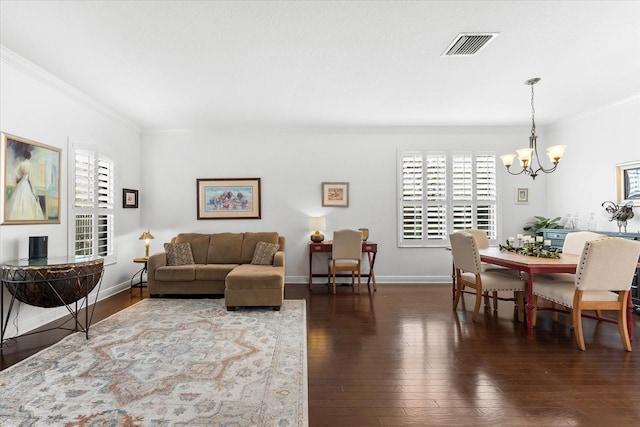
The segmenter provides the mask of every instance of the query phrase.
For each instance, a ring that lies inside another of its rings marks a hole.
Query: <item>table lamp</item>
[[[314,233],[310,235],[310,240],[317,243],[324,241],[324,235],[319,232],[326,229],[326,221],[325,217],[311,217],[309,220],[309,231],[314,231]]]
[[[155,238],[154,237],[150,232],[151,231],[147,230],[140,235],[139,240],[145,240],[145,257],[148,258],[149,254],[150,240]]]

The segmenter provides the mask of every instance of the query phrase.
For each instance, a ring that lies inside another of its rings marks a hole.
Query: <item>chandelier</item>
[[[508,172],[513,175],[518,175],[524,173],[535,179],[539,172],[550,173],[555,171],[559,162],[563,155],[566,148],[566,145],[558,145],[547,148],[546,153],[554,166],[547,168],[543,167],[540,161],[537,150],[537,139],[535,122],[534,91],[533,85],[539,82],[541,78],[531,78],[524,83],[531,86],[531,103],[532,125],[531,134],[529,138],[529,147],[516,150],[516,154],[508,154],[500,156],[501,159]],[[522,169],[517,172],[512,172],[510,168],[512,165],[516,156],[520,162]]]

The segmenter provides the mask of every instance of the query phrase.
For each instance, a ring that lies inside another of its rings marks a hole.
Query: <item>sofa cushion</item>
[[[242,248],[243,234],[241,233],[216,233],[211,235],[207,259],[207,264],[240,264],[240,256]]]
[[[208,280],[206,281],[217,280],[224,281],[229,272],[238,266],[238,264],[205,264],[201,265],[197,265],[195,272],[195,279],[198,280]]]
[[[190,243],[185,242],[181,243],[165,243],[164,248],[166,253],[167,261],[167,266],[178,266],[185,265],[194,264],[194,261],[191,249]]]
[[[242,264],[250,264],[253,258],[255,252],[256,246],[259,242],[263,242],[275,244],[278,244],[278,234],[275,232],[248,232],[244,234],[244,238],[242,244],[242,248],[240,262]]]
[[[158,267],[155,272],[155,280],[162,281],[193,281],[195,278],[195,263],[190,265],[174,266],[168,266]]]
[[[259,265],[272,265],[275,253],[278,251],[279,245],[277,244],[262,242],[258,242],[256,246],[254,254],[250,264]]]
[[[175,241],[177,243],[187,242],[191,244],[191,249],[193,256],[194,262],[197,264],[203,264],[207,263],[207,257],[209,245],[210,238],[210,234],[192,233],[181,233],[176,236]]]

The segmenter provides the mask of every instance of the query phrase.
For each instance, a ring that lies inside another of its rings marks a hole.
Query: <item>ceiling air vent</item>
[[[441,56],[471,56],[476,54],[493,39],[499,34],[497,33],[460,33],[449,46]]]

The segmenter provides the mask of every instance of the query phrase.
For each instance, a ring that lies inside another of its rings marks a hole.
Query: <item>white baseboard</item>
[[[451,276],[380,276],[376,275],[376,284],[434,284],[451,283],[452,281]],[[285,284],[308,284],[308,276],[289,276],[285,277]],[[313,284],[327,284],[327,279],[325,278],[313,278]],[[350,278],[341,278],[341,281],[350,282]]]

